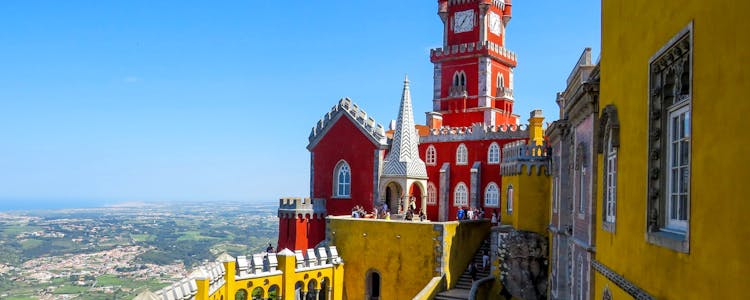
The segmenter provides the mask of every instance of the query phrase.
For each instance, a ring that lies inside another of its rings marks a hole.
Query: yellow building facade
[[[596,259],[592,261],[594,285],[593,299],[741,299],[750,274],[750,240],[750,228],[742,221],[750,207],[744,188],[744,174],[750,167],[744,145],[750,136],[743,128],[750,106],[745,100],[750,83],[747,66],[750,61],[750,21],[746,16],[750,1],[683,1],[611,0],[602,2],[602,34],[599,143],[597,193]]]

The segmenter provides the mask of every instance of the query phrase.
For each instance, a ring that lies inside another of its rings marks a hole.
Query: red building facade
[[[541,111],[532,112],[535,128],[517,124],[519,116],[513,113],[513,69],[516,65],[516,55],[505,48],[506,27],[511,17],[511,0],[438,0],[438,14],[443,22],[444,46],[431,51],[430,58],[434,65],[434,84],[433,111],[427,113],[427,129],[416,133],[408,84],[406,79],[397,122],[390,135],[350,99],[343,99],[326,114],[311,131],[308,148],[311,153],[311,199],[325,208],[318,215],[350,215],[352,207],[359,205],[369,212],[386,204],[396,220],[408,207],[411,198],[415,200],[417,209],[424,209],[430,221],[455,220],[458,208],[482,208],[488,218],[494,210],[503,209],[504,188],[500,168],[502,149],[505,144],[541,133]],[[294,212],[296,227],[288,221],[280,220],[279,246],[296,249],[313,246],[324,239],[324,227],[312,226],[321,232],[310,232],[305,222],[313,225],[315,217],[304,221],[306,214]],[[285,216],[292,215],[287,209]]]

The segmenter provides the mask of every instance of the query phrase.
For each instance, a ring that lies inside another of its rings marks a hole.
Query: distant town
[[[278,220],[276,214],[277,203],[209,203],[203,204],[192,203],[146,204],[131,204],[114,207],[75,209],[16,211],[0,212],[0,299],[108,299],[131,298],[144,289],[158,289],[186,276],[192,268],[214,259],[218,255],[225,252],[234,256],[260,252],[270,243],[276,244]]]

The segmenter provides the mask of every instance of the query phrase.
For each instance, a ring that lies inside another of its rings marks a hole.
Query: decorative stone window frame
[[[461,143],[457,148],[456,153],[456,165],[467,165],[468,163],[468,150],[465,144]]]
[[[432,166],[436,165],[437,157],[437,153],[436,149],[433,145],[429,145],[426,150],[425,155],[425,161],[426,165],[430,165]]]
[[[587,157],[586,150],[586,144],[583,142],[579,142],[576,147],[575,169],[576,181],[575,179],[576,186],[575,191],[577,200],[578,198],[576,213],[580,219],[584,218],[587,206],[585,201],[588,197],[588,190],[587,179],[588,177],[586,173],[588,165],[586,162]]]
[[[500,191],[498,186],[495,182],[491,182],[486,185],[484,196],[484,207],[493,207],[497,208],[500,204]]]
[[[464,182],[460,182],[458,183],[457,183],[454,189],[453,198],[453,202],[454,206],[458,207],[467,206],[469,205],[468,199],[469,191],[467,186]]]
[[[576,299],[581,300],[587,299],[586,296],[586,290],[584,287],[584,279],[585,275],[583,255],[578,253],[577,262],[578,276],[576,276],[576,295],[577,295]]]
[[[496,87],[499,88],[505,88],[504,77],[502,73],[498,73]]]
[[[501,160],[501,153],[499,145],[495,142],[492,142],[488,148],[487,155],[487,160],[488,164],[499,164]]]
[[[437,205],[437,190],[435,186],[432,182],[428,182],[427,189],[427,200],[426,204],[429,205]]]
[[[610,104],[603,109],[599,128],[599,152],[603,154],[603,158],[602,179],[603,183],[602,190],[602,226],[604,230],[615,233],[617,197],[617,177],[618,151],[620,144],[619,129],[620,125],[616,105]]]
[[[350,165],[344,160],[340,160],[334,169],[333,176],[333,198],[342,199],[351,199],[351,179],[352,173]],[[348,173],[348,177],[345,176],[347,172]],[[344,176],[342,179],[342,174]]]
[[[689,253],[690,227],[690,143],[688,132],[687,156],[686,201],[685,213],[686,217],[684,231],[676,231],[667,227],[669,192],[669,182],[671,178],[667,171],[670,158],[670,133],[669,120],[672,113],[681,110],[686,110],[689,115],[692,107],[693,73],[692,59],[693,37],[693,23],[691,22],[674,36],[658,51],[649,59],[649,115],[647,197],[646,239],[650,243],[684,253]]]

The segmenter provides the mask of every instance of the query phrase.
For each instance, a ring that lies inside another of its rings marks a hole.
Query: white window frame
[[[500,199],[499,188],[496,183],[492,182],[488,183],[485,189],[484,202],[484,206],[487,207],[498,207],[500,202]]]
[[[454,189],[454,206],[467,206],[468,204],[468,187],[462,182],[458,182],[460,183],[457,183]]]
[[[611,223],[615,223],[616,219],[616,207],[617,163],[617,148],[613,146],[612,133],[610,132],[607,136],[606,151],[605,155],[606,159],[605,163],[606,167],[604,182],[604,188],[606,193],[605,198],[605,222]]]
[[[488,155],[487,160],[488,164],[499,164],[500,162],[500,149],[499,145],[495,142],[494,142],[490,144],[487,151]]]
[[[509,184],[506,191],[506,210],[508,215],[512,214],[513,210],[513,203],[514,189],[512,184]]]
[[[334,198],[351,198],[351,176],[352,174],[350,165],[344,160],[340,160],[337,164],[334,170]]]
[[[436,149],[433,145],[429,145],[426,150],[425,155],[425,163],[428,165],[432,165],[432,166],[436,165],[436,160],[437,162],[436,155],[437,157]]]
[[[461,143],[457,148],[456,153],[456,165],[467,165],[468,163],[468,150],[465,144]]]
[[[666,194],[666,220],[664,229],[681,233],[686,232],[687,228],[690,182],[690,107],[685,101],[681,101],[668,109],[667,130],[668,128],[667,153],[667,168],[666,173],[667,177],[666,181],[667,185]],[[686,151],[685,157],[686,161],[682,161],[682,152],[675,158],[675,151]],[[674,128],[673,120],[681,121],[678,128]],[[685,136],[675,136],[675,130],[680,130],[684,131],[679,134]],[[676,212],[677,216],[672,215],[674,209]],[[675,176],[675,171],[682,175]],[[685,182],[680,182],[682,176]]]
[[[428,182],[427,191],[427,205],[437,205],[437,190],[435,186],[432,182]]]

